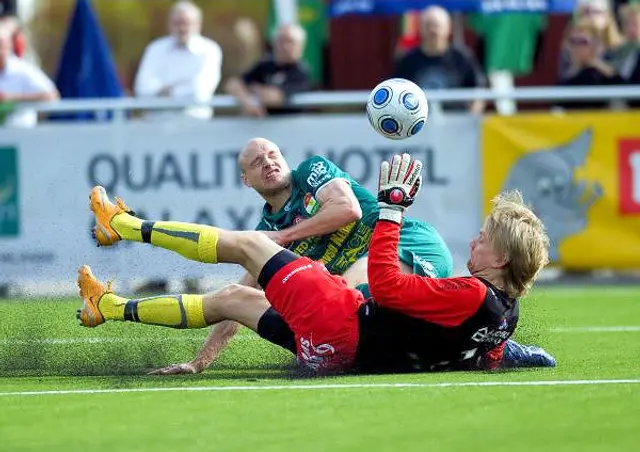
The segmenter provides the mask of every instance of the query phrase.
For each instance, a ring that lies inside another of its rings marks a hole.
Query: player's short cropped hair
[[[542,269],[549,261],[549,240],[542,222],[524,202],[520,192],[516,190],[502,193],[493,199],[494,206],[485,221],[484,230],[496,252],[504,255],[506,259],[506,264],[504,268],[504,289],[510,297],[519,297],[526,294]]]

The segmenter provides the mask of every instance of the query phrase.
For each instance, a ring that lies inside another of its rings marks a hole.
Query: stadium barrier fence
[[[104,277],[116,277],[124,288],[141,278],[182,279],[224,274],[232,278],[241,275],[236,267],[212,268],[145,245],[126,244],[109,249],[96,249],[90,237],[91,218],[87,206],[87,191],[97,183],[125,199],[140,215],[156,219],[172,219],[205,223],[236,229],[252,229],[258,221],[263,202],[254,192],[241,186],[236,158],[244,142],[254,136],[266,136],[279,144],[292,167],[311,155],[323,155],[334,161],[370,190],[375,190],[378,163],[393,153],[408,151],[425,162],[424,189],[410,214],[436,225],[453,251],[456,273],[464,273],[469,241],[478,230],[489,199],[503,188],[519,187],[550,229],[555,263],[568,268],[638,268],[640,240],[637,216],[640,208],[640,112],[617,112],[554,114],[525,114],[507,117],[462,114],[434,115],[421,134],[407,141],[390,141],[374,133],[363,114],[313,113],[262,120],[222,117],[206,122],[183,117],[148,120],[125,120],[124,113],[107,122],[44,122],[32,129],[0,128],[0,285],[10,285],[14,293],[72,293],[76,267],[86,262]],[[181,108],[190,104],[170,101],[120,99],[112,100],[74,100],[32,105],[40,112],[62,112]],[[529,87],[511,92],[516,99],[540,100],[546,97],[581,100],[605,97],[613,100],[633,97],[625,87],[578,91]],[[364,106],[368,92],[310,93],[293,98],[299,106]],[[500,96],[488,90],[455,90],[430,94],[430,100],[494,99]],[[236,104],[227,97],[217,95],[210,104],[217,108],[233,108]],[[607,236],[617,237],[617,244],[597,239]]]

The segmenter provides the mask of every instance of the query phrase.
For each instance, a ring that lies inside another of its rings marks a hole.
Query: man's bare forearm
[[[285,94],[280,88],[273,86],[258,85],[254,89],[256,93],[262,104],[271,107],[275,107],[284,105],[286,98]]]
[[[253,103],[254,99],[252,93],[248,89],[244,82],[238,78],[232,78],[227,81],[225,87],[226,91],[234,97],[241,105],[245,105]]]
[[[191,362],[201,371],[207,368],[220,354],[227,346],[230,341],[237,332],[240,326],[237,322],[231,321],[222,321],[215,325],[209,334],[195,358]],[[253,287],[257,287],[257,283],[255,279],[247,273],[238,283],[242,285]]]
[[[362,216],[362,211],[358,201],[351,188],[346,181],[340,180],[335,180],[322,189],[319,194],[320,208],[315,215],[290,227],[284,229],[280,231],[285,242],[288,243],[314,236],[320,236],[332,233],[352,222],[359,220]]]
[[[220,354],[227,346],[230,341],[237,332],[240,326],[237,322],[231,321],[223,321],[215,325],[206,339],[197,355],[192,361],[199,371],[206,369]]]

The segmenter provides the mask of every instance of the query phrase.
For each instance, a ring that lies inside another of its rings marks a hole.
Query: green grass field
[[[523,302],[518,340],[544,346],[558,358],[558,368],[489,373],[453,373],[302,379],[292,375],[290,356],[244,331],[213,367],[201,375],[165,377],[145,376],[147,369],[190,359],[197,350],[207,331],[177,331],[134,324],[108,324],[95,329],[80,328],[74,318],[78,300],[0,300],[0,451],[44,450],[49,451],[203,451],[361,451],[637,451],[640,435],[640,288],[591,287],[587,288],[540,288]]]

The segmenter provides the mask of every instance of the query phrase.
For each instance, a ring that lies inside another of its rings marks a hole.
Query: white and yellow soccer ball
[[[372,126],[378,133],[387,138],[401,140],[409,138],[420,132],[426,123],[428,116],[428,105],[425,93],[419,86],[408,80],[400,78],[393,78],[384,81],[377,85],[370,93],[366,107],[367,115]]]

